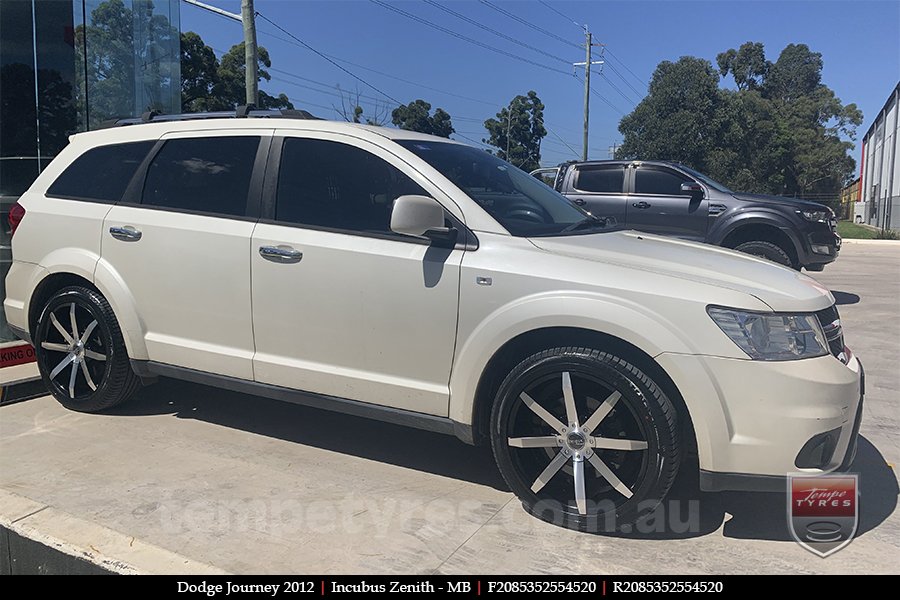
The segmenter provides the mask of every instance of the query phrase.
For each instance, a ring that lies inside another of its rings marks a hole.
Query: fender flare
[[[95,267],[93,280],[95,285],[108,301],[119,323],[129,356],[133,360],[149,360],[144,336],[145,327],[136,309],[136,303],[133,296],[122,278],[108,261],[98,258]]]
[[[721,225],[717,222],[712,228],[709,242],[721,246],[726,238],[740,228],[755,225],[763,225],[777,229],[786,235],[792,244],[797,256],[801,258],[806,254],[802,241],[798,237],[795,231],[796,227],[789,222],[784,216],[774,211],[755,209],[753,213],[744,213],[730,217]]]

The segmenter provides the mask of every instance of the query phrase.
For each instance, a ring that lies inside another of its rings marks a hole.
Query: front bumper
[[[822,270],[814,268],[818,266],[821,267],[832,262],[837,258],[841,248],[842,242],[842,238],[833,230],[829,228],[824,228],[815,230],[806,234],[806,238],[804,242],[803,255],[799,257],[800,264],[805,267],[814,267],[811,270]]]
[[[846,366],[831,355],[799,361],[771,362],[666,354],[657,357],[658,362],[673,377],[688,407],[696,435],[701,470],[700,487],[707,491],[736,490],[783,490],[787,474],[801,473],[812,475],[844,470],[849,467],[855,453],[864,392],[864,377],[861,363],[853,355]]]

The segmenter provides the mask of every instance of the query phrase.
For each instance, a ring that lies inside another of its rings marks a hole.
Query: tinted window
[[[390,233],[390,218],[393,202],[398,196],[411,194],[425,195],[424,191],[407,176],[385,161],[364,150],[348,145],[331,141],[295,138],[285,138],[278,180],[275,217],[279,221],[346,230],[380,233]]]
[[[596,222],[586,213],[576,207],[563,196],[516,167],[482,150],[456,143],[413,140],[397,140],[398,144],[406,148],[431,165],[483,208],[508,231],[514,236],[539,236],[558,235],[577,231],[581,233],[596,230],[600,222]]]
[[[117,202],[121,199],[133,175],[155,142],[146,141],[97,147],[87,151],[75,160],[54,182],[49,188],[47,194],[51,196],[94,200],[104,202]]]
[[[688,181],[688,179],[674,172],[666,170],[645,167],[641,167],[636,170],[635,177],[635,193],[642,194],[669,195],[682,195],[680,187],[682,183]]]
[[[238,137],[212,137],[169,140],[153,159],[148,170],[143,192],[142,204],[208,213],[241,216],[245,215],[252,172],[259,142],[259,137],[242,136]]]
[[[607,167],[599,167],[579,169],[578,174],[576,188],[581,191],[601,193],[622,193],[624,181],[624,166],[609,166]]]

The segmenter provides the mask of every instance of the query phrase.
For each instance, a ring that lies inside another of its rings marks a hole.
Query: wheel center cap
[[[566,439],[566,443],[572,451],[579,451],[583,450],[586,445],[586,439],[583,433],[576,431],[572,431],[567,434]]]

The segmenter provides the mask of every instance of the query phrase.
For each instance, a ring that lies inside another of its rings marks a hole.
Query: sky
[[[582,145],[584,86],[569,63],[585,61],[583,24],[587,24],[595,41],[606,45],[602,74],[592,76],[589,158],[608,158],[611,145],[622,142],[617,123],[643,98],[653,71],[660,62],[690,55],[714,61],[718,53],[748,41],[764,43],[768,59],[773,61],[788,43],[804,43],[824,57],[823,80],[844,103],[855,102],[865,115],[853,154],[858,158],[860,141],[900,78],[900,0],[789,1],[767,0],[666,1],[534,0],[516,2],[469,0],[328,0],[256,0],[256,11],[277,25],[257,17],[258,43],[270,52],[272,81],[260,84],[266,92],[287,94],[296,106],[324,118],[339,118],[334,107],[342,103],[338,86],[345,91],[360,92],[365,115],[386,110],[388,123],[395,100],[405,103],[421,98],[449,112],[461,142],[479,142],[487,136],[482,124],[517,95],[534,89],[545,105],[544,121],[550,132],[542,144],[542,164],[549,165],[579,157]],[[181,29],[196,32],[220,54],[242,39],[241,24],[181,2]],[[383,7],[383,3],[499,51],[493,51]],[[240,0],[204,0],[208,4],[239,14]],[[364,83],[290,38],[291,34],[365,82]],[[443,7],[470,20],[465,20],[438,8]],[[495,9],[491,5],[518,17],[520,21]]]

